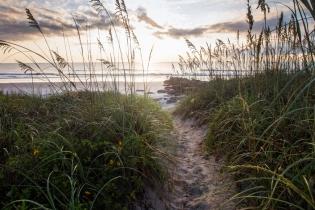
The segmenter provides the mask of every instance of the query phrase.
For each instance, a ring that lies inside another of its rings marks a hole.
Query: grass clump
[[[2,149],[0,156],[0,191],[2,196],[0,206],[5,209],[28,209],[32,208],[51,209],[132,209],[142,197],[144,192],[144,186],[163,182],[165,174],[160,162],[161,156],[156,148],[165,140],[171,124],[167,115],[161,111],[159,106],[147,98],[132,95],[126,96],[108,92],[103,93],[83,92],[78,92],[44,98],[32,96],[10,95],[0,95],[0,145]]]
[[[268,72],[249,77],[227,80],[217,79],[209,82],[199,91],[191,93],[179,106],[177,113],[183,113],[187,117],[191,116],[195,117],[203,123],[207,123],[209,128],[205,143],[209,152],[224,157],[226,161],[228,171],[234,174],[239,193],[230,199],[237,200],[239,208],[262,209],[314,209],[315,181],[315,165],[314,140],[315,110],[314,106],[315,78],[310,74],[302,71],[297,73],[287,74],[273,72]]]
[[[240,201],[241,206],[250,206],[262,209],[313,209],[315,204],[313,199],[315,186],[314,182],[315,164],[314,141],[314,125],[315,121],[314,114],[314,95],[309,93],[315,91],[314,77],[309,78],[305,77],[300,78],[295,75],[291,75],[291,79],[295,77],[291,83],[289,88],[280,95],[270,95],[269,91],[262,92],[260,97],[258,93],[239,95],[218,106],[212,114],[206,143],[210,152],[226,155],[229,167],[236,176],[240,193],[233,198]],[[279,92],[287,85],[279,83]],[[313,83],[308,87],[300,85]]]
[[[159,148],[166,143],[171,125],[169,117],[161,111],[160,106],[147,97],[146,71],[140,44],[133,30],[124,0],[115,0],[115,11],[109,11],[100,0],[91,0],[90,3],[106,26],[102,32],[108,36],[99,35],[96,40],[98,44],[96,49],[92,49],[92,40],[89,22],[73,17],[73,30],[79,43],[81,58],[81,67],[76,66],[69,43],[70,36],[61,35],[64,41],[64,51],[55,50],[48,41],[45,29],[28,8],[24,9],[30,26],[40,35],[44,44],[40,50],[25,46],[6,40],[0,40],[0,49],[8,56],[22,55],[24,61],[16,61],[20,68],[29,78],[32,85],[31,95],[5,95],[0,93],[0,184],[0,209],[29,209],[33,208],[46,209],[131,209],[141,206],[148,207],[146,203],[142,203],[146,187],[154,187],[162,183],[166,174],[161,162],[165,155]],[[142,64],[144,97],[136,96],[135,67],[136,60],[140,60]],[[44,81],[50,95],[42,97],[36,95],[37,83]],[[88,40],[86,46],[82,40]]]
[[[234,43],[218,40],[215,46],[209,46],[198,49],[190,42],[186,41],[191,51],[186,58],[180,57],[179,68],[190,75],[208,72],[209,79],[207,83],[196,91],[190,92],[177,109],[177,113],[190,117],[195,117],[203,123],[207,123],[209,129],[205,141],[209,153],[214,153],[225,158],[228,171],[234,175],[239,192],[231,198],[242,209],[315,209],[315,144],[315,113],[314,40],[313,19],[306,18],[306,14],[314,14],[308,2],[294,0],[290,9],[292,13],[290,21],[281,13],[277,27],[273,31],[267,24],[269,7],[265,1],[259,1],[259,8],[264,12],[265,26],[260,33],[254,31],[254,20],[249,0],[247,17],[249,25],[246,43]]]
[[[210,82],[206,82],[199,86],[195,89],[191,91],[186,91],[186,96],[180,103],[175,112],[175,113],[183,115],[185,117],[192,117],[197,119],[201,123],[207,123],[210,119],[209,120],[210,114],[212,109],[214,109],[219,105],[235,96],[238,92],[238,81],[233,79],[228,82],[224,82],[224,80],[220,78],[216,78]]]

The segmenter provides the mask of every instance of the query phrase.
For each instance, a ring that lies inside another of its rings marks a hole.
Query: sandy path
[[[228,210],[232,210],[236,208],[230,203],[222,206],[227,199],[230,198],[235,189],[234,184],[232,184],[232,178],[226,174],[219,172],[223,165],[222,161],[218,160],[213,156],[205,156],[206,152],[203,149],[203,139],[206,133],[206,127],[194,127],[193,121],[183,121],[178,118],[174,118],[174,127],[177,144],[175,155],[176,161],[176,166],[170,169],[174,189],[170,196],[170,209],[191,210],[215,210],[219,209]]]

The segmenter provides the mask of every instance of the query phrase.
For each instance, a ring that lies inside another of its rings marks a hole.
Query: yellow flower
[[[121,152],[123,146],[121,145],[123,145],[121,140],[120,142],[119,140],[118,145],[117,149],[119,153],[120,152]]]
[[[36,148],[33,148],[32,153],[33,156],[36,157],[38,156],[40,151]]]
[[[122,144],[122,141],[119,141],[118,143],[118,147],[119,145],[121,148]]]
[[[92,193],[88,191],[85,191],[84,193],[86,196],[90,196]]]
[[[109,162],[109,165],[113,165],[114,163],[113,159],[112,161],[111,159]]]

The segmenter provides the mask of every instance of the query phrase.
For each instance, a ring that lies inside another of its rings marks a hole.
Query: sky
[[[144,59],[149,56],[151,49],[153,49],[152,58],[153,62],[176,62],[178,55],[185,53],[188,49],[186,45],[185,38],[187,38],[197,46],[203,45],[207,42],[214,43],[216,39],[232,40],[236,39],[237,30],[240,30],[241,34],[245,34],[248,28],[246,21],[247,4],[247,0],[125,0],[132,26],[140,43]],[[67,53],[65,49],[65,39],[71,49],[71,53],[74,61],[80,61],[81,57],[78,37],[74,29],[73,16],[82,27],[88,23],[91,29],[86,37],[81,38],[95,47],[97,47],[97,39],[106,42],[106,38],[110,24],[108,18],[104,15],[99,15],[88,0],[0,0],[0,40],[12,41],[40,52],[46,53],[44,47],[45,43],[39,32],[34,28],[28,27],[28,21],[25,14],[25,8],[31,9],[30,10],[42,28],[52,48],[61,54]],[[278,0],[277,3],[270,1],[272,9],[269,15],[270,25],[275,25],[278,17],[281,11],[287,11],[286,7],[282,6],[281,3],[289,4],[290,0]],[[22,55],[18,54],[10,55],[0,53],[0,63],[6,63],[24,59]],[[263,19],[262,13],[256,10],[257,0],[251,0],[256,20],[255,27],[258,29],[262,27]],[[115,3],[114,0],[103,0],[104,5],[114,14]],[[96,59],[101,55],[96,55],[94,59]]]

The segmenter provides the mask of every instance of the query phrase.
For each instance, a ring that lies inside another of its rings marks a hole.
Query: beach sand
[[[63,83],[53,83],[53,84],[46,82],[38,82],[34,83],[0,83],[0,91],[6,94],[21,94],[32,95],[32,94],[45,97],[51,95],[62,92],[62,90],[65,90]],[[178,100],[174,100],[174,96],[167,93],[164,89],[164,81],[153,81],[146,84],[146,93],[154,100],[160,103],[163,109],[170,109],[174,107],[177,101]],[[102,84],[88,84],[88,86],[93,87],[90,89],[95,91],[102,90],[113,90],[113,84],[109,82],[104,84],[105,87],[103,89]],[[136,94],[140,95],[144,95],[145,91],[144,90],[144,86],[142,82],[136,82],[134,89],[136,90]],[[121,93],[125,93],[124,83],[120,81],[119,86],[119,90]],[[83,85],[79,83],[75,83],[78,91],[82,91],[85,89]]]

